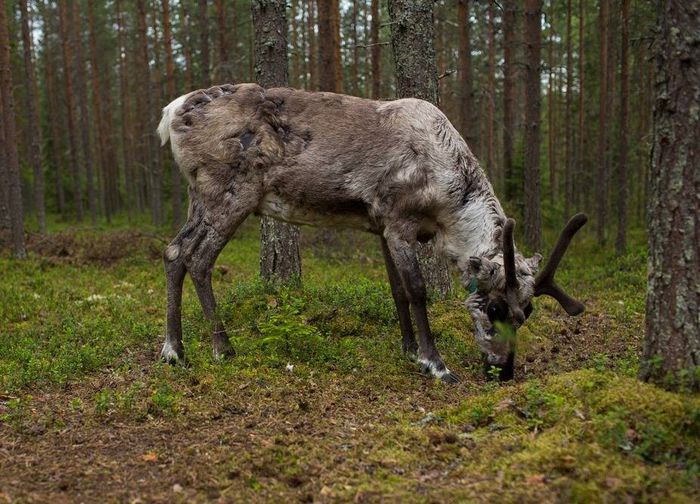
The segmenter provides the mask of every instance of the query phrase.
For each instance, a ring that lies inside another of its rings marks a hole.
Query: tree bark
[[[409,97],[421,98],[438,106],[437,81],[437,74],[434,45],[433,4],[431,0],[412,1],[408,0],[389,0],[388,5],[389,16],[391,20],[391,42],[394,55],[395,70],[397,82],[397,93],[400,98]],[[418,244],[419,257],[422,272],[429,290],[440,297],[447,297],[451,291],[451,279],[445,258],[436,254],[432,242],[424,245]]]
[[[573,145],[574,141],[573,134],[573,68],[572,41],[572,0],[567,0],[566,37],[566,91],[565,114],[566,131],[565,136],[565,161],[564,184],[564,212],[565,220],[571,216],[573,184],[572,178],[573,172]]]
[[[83,221],[83,207],[80,170],[76,125],[75,100],[73,92],[74,67],[72,54],[73,40],[68,19],[69,7],[67,0],[59,0],[58,4],[59,10],[59,18],[62,52],[62,60],[64,72],[64,90],[66,102],[69,143],[70,141],[69,158],[71,169],[71,175],[73,179],[73,195],[77,221]]]
[[[130,95],[129,86],[128,67],[126,39],[124,14],[122,7],[121,0],[117,0],[115,5],[116,11],[119,54],[119,79],[121,131],[121,146],[123,165],[124,186],[126,193],[126,208],[130,220],[135,208],[139,208],[139,200],[135,168],[134,148],[133,141],[129,100]]]
[[[629,110],[629,77],[628,73],[629,31],[629,20],[630,0],[622,0],[621,59],[621,86],[620,91],[619,160],[617,164],[617,219],[616,253],[621,256],[626,250],[627,205],[628,183],[627,177]]]
[[[576,173],[573,178],[580,181],[584,179],[584,165],[585,137],[586,137],[584,129],[585,125],[585,27],[585,19],[584,0],[579,0],[579,83],[578,112],[578,147]],[[578,205],[582,204],[582,191],[572,191],[572,196],[574,201],[574,205]]]
[[[700,288],[700,227],[697,222],[700,211],[700,113],[700,34],[700,6],[697,1],[664,0],[659,2],[660,31],[656,43],[656,95],[649,204],[648,210],[649,276],[646,311],[646,329],[640,377],[675,388],[681,386],[700,390]]]
[[[50,121],[50,127],[51,142],[50,146],[51,162],[49,173],[53,173],[58,213],[63,217],[66,211],[65,196],[63,184],[63,144],[60,132],[65,114],[59,114],[58,91],[59,85],[56,79],[56,62],[58,58],[53,45],[50,41],[53,24],[53,17],[46,6],[42,13],[44,48],[45,53],[44,64],[44,78],[46,87],[48,110],[50,117],[62,119]]]
[[[495,96],[496,52],[494,12],[494,0],[489,0],[488,9],[488,82],[487,105],[487,124],[486,133],[487,137],[486,154],[486,166],[488,176],[495,186],[497,175],[497,170],[495,160]]]
[[[83,55],[82,24],[82,13],[78,8],[78,2],[72,2],[72,21],[74,32],[73,36],[75,41],[75,84],[79,113],[80,141],[85,169],[88,204],[92,226],[97,224],[97,197],[95,192],[94,173],[94,162],[90,134],[90,121],[88,109],[88,102],[85,67],[85,59]]]
[[[471,55],[471,26],[469,18],[469,0],[459,0],[458,6],[459,58],[460,104],[460,130],[466,142],[472,149],[476,147],[477,139],[475,124],[475,105],[473,83],[473,77]]]
[[[540,150],[540,102],[541,30],[542,0],[526,0],[525,5],[526,68],[525,86],[526,90],[525,129],[524,189],[525,198],[524,219],[525,243],[533,250],[539,250],[541,246],[540,180],[539,158]]]
[[[209,87],[211,83],[210,70],[210,57],[209,34],[208,4],[207,0],[198,0],[198,7],[199,40],[200,44],[199,48],[200,60],[200,76],[199,80],[201,87],[205,88]]]
[[[607,216],[607,139],[608,135],[607,128],[608,94],[608,49],[609,0],[600,0],[599,24],[600,32],[600,85],[599,108],[598,143],[596,194],[596,212],[597,216],[596,233],[598,244],[602,245],[605,241],[605,228]]]
[[[371,0],[371,21],[370,25],[371,39],[371,64],[372,86],[372,98],[376,100],[381,98],[381,73],[380,66],[381,54],[380,35],[379,31],[380,25],[380,17],[379,0]]]
[[[554,66],[555,66],[554,47],[554,27],[550,24],[549,32],[548,51],[548,85],[547,96],[548,142],[548,155],[549,195],[551,204],[554,205],[557,200],[556,154],[555,137],[555,90],[556,88]],[[550,1],[550,9],[551,7],[551,0]]]
[[[514,153],[515,121],[515,30],[517,6],[513,0],[503,0],[503,51],[504,55],[503,72],[503,113],[504,117],[503,146],[504,192],[506,201],[512,201],[517,191],[517,185],[514,169]]]
[[[2,100],[2,92],[0,89],[0,230],[11,229],[9,194],[9,178],[7,160],[7,150],[5,146],[4,121],[4,112]],[[0,72],[0,86],[2,83],[2,76]]]
[[[337,0],[325,0],[318,3],[319,45],[319,89],[322,91],[329,91],[338,93],[342,92],[342,73],[339,69],[341,64],[339,60],[340,53],[339,40],[339,8]]]
[[[358,16],[358,0],[353,0],[352,13],[351,29],[353,46],[352,51],[352,60],[350,72],[351,80],[351,86],[352,92],[355,96],[359,96],[359,84],[358,80],[359,68],[359,55],[357,26]]]
[[[5,0],[0,0],[0,96],[2,96],[2,114],[4,141],[2,149],[5,153],[5,178],[8,185],[7,198],[10,215],[10,224],[14,258],[21,259],[26,257],[22,200],[17,143],[13,90],[13,82],[11,72],[9,29]]]
[[[309,80],[309,90],[318,90],[318,58],[316,30],[315,12],[316,0],[310,0],[308,4],[307,30],[308,42],[308,58]]]
[[[175,68],[172,44],[172,35],[170,13],[170,0],[161,0],[162,10],[163,39],[165,55],[166,73],[166,101],[170,101],[176,98]],[[173,228],[178,228],[182,222],[182,192],[181,177],[178,169],[171,164],[166,164],[166,171],[170,170],[171,180],[172,220]],[[170,159],[169,155],[166,159]]]
[[[46,233],[46,223],[44,189],[44,176],[42,163],[41,150],[42,141],[37,106],[39,99],[32,52],[32,45],[30,36],[29,17],[27,6],[27,0],[20,0],[20,4],[25,80],[26,89],[30,92],[27,106],[28,122],[30,130],[30,162],[33,170],[34,186],[34,206],[40,233]]]
[[[237,5],[233,2],[222,0],[216,0],[215,4],[216,12],[217,34],[217,45],[218,59],[216,75],[217,75],[217,82],[234,82],[234,73],[231,62],[229,60],[229,53],[228,49],[230,44],[228,34],[233,31],[234,35],[237,28],[234,23],[229,23],[227,7],[230,3],[230,8],[234,13]]]
[[[255,65],[257,82],[265,88],[286,86],[288,82],[287,55],[287,30],[286,7],[284,0],[253,0],[252,5],[253,20],[255,31]],[[299,248],[299,228],[264,216],[261,219],[261,254],[260,258],[261,278],[274,284],[289,283],[299,285],[301,280],[301,262]]]

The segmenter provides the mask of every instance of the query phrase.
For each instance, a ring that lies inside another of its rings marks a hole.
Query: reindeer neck
[[[502,228],[505,221],[505,215],[499,202],[491,190],[471,198],[454,213],[452,225],[447,228],[444,238],[444,248],[446,255],[459,264],[464,260],[472,256],[492,258],[503,250],[500,241],[500,235],[497,231]]]

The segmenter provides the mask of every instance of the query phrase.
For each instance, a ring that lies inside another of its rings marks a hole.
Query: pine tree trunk
[[[566,91],[565,114],[566,131],[565,134],[565,162],[564,185],[564,213],[565,219],[569,218],[571,213],[573,194],[572,196],[573,188],[572,180],[573,170],[573,120],[572,110],[573,104],[573,67],[572,44],[572,0],[567,0],[566,35]]]
[[[186,92],[192,91],[194,86],[194,76],[192,52],[193,37],[192,37],[190,32],[192,28],[187,7],[187,3],[183,1],[180,4],[180,16],[181,20],[180,25],[181,34],[180,36],[183,49],[183,55],[185,62],[185,84],[184,82]]]
[[[25,81],[25,86],[29,93],[29,98],[27,106],[28,121],[30,137],[29,151],[34,181],[34,206],[40,233],[46,233],[46,224],[44,190],[44,177],[42,164],[41,149],[42,142],[37,107],[39,99],[32,53],[32,45],[30,36],[29,17],[26,0],[19,0],[21,17]]]
[[[11,229],[11,225],[9,205],[9,176],[7,166],[7,150],[5,146],[4,123],[4,112],[2,100],[2,93],[0,89],[0,230]],[[0,85],[2,77],[0,72]]]
[[[171,102],[176,96],[175,68],[172,44],[172,37],[170,13],[170,0],[161,0],[162,10],[163,39],[166,63],[166,101]],[[180,171],[172,164],[170,156],[167,156],[168,162],[166,165],[166,171],[170,170],[171,180],[172,220],[173,228],[178,228],[182,222],[182,189]]]
[[[59,0],[59,19],[62,50],[62,60],[64,72],[64,90],[66,102],[69,143],[70,141],[69,158],[71,169],[71,175],[73,179],[73,194],[76,219],[81,222],[83,218],[83,207],[80,170],[76,125],[75,99],[73,92],[73,39],[68,18],[69,14],[69,6],[67,0]]]
[[[600,0],[599,26],[600,30],[600,85],[599,108],[598,143],[596,197],[596,212],[597,216],[596,231],[597,240],[600,246],[605,242],[605,230],[607,215],[607,140],[608,134],[607,129],[608,95],[608,46],[609,0]]]
[[[210,72],[210,61],[209,32],[208,5],[207,0],[198,0],[198,17],[200,45],[199,47],[200,76],[199,81],[201,87],[205,88],[209,87],[211,83]]]
[[[78,8],[77,2],[72,2],[72,21],[74,32],[73,36],[75,41],[75,84],[79,113],[80,141],[85,169],[88,204],[92,226],[97,224],[97,197],[95,192],[94,175],[94,162],[90,137],[90,119],[88,113],[88,101],[83,51],[82,28],[82,13]]]
[[[316,3],[314,0],[310,0],[308,4],[307,32],[308,40],[308,51],[309,87],[310,90],[318,90],[318,59],[316,31],[315,10]]]
[[[431,0],[412,1],[408,0],[389,0],[388,5],[389,16],[391,20],[391,41],[394,57],[397,86],[397,93],[400,98],[409,97],[416,97],[438,105],[437,82],[437,74],[434,45],[433,4]],[[432,242],[424,245],[419,244],[418,249],[422,272],[429,290],[440,297],[447,297],[451,291],[451,279],[445,258],[436,254]]]
[[[548,64],[549,70],[547,100],[548,130],[548,161],[549,183],[549,195],[551,204],[554,205],[557,199],[556,154],[555,137],[555,87],[556,89],[554,67],[555,63],[554,52],[554,28],[550,26],[548,50]],[[551,7],[551,0],[550,1],[550,9]]]
[[[289,79],[289,85],[298,89],[300,86],[300,81],[301,65],[300,54],[298,46],[297,6],[297,0],[290,0],[290,6],[291,28],[290,44],[292,55],[292,74]]]
[[[335,0],[325,0],[318,3],[319,43],[319,89],[322,91],[341,92],[342,84],[342,80],[339,80],[339,73],[338,69],[341,62],[338,60],[340,48],[339,45],[339,8]]]
[[[578,112],[578,151],[576,172],[573,179],[580,181],[584,180],[585,168],[585,161],[584,157],[585,147],[585,71],[585,19],[584,0],[579,0],[579,89]],[[572,190],[572,194],[575,205],[579,206],[583,204],[583,190],[575,191]]]
[[[478,135],[475,134],[475,103],[473,85],[473,78],[471,56],[471,27],[469,19],[469,0],[459,0],[458,6],[459,58],[460,104],[460,129],[463,136],[468,145],[473,149],[476,147]]]
[[[257,82],[265,88],[286,86],[288,82],[287,57],[287,30],[286,9],[285,0],[252,0],[252,10],[255,33],[255,63]],[[283,283],[299,285],[301,280],[301,262],[299,248],[299,228],[268,217],[261,217],[261,255],[260,259],[261,275],[264,280],[277,284]]]
[[[700,150],[700,95],[700,7],[697,1],[666,0],[659,3],[660,31],[656,44],[656,104],[654,112],[654,134],[648,211],[649,273],[646,313],[646,330],[640,378],[673,387],[684,386],[700,389],[700,291],[700,228],[697,223],[700,212]]]
[[[495,100],[496,48],[494,18],[494,0],[489,0],[488,9],[488,82],[487,107],[487,126],[486,133],[487,137],[486,154],[486,161],[487,173],[494,186],[497,178],[497,169],[495,161]]]
[[[232,30],[235,34],[236,29],[235,25],[228,23],[227,14],[227,2],[224,0],[216,0],[215,4],[216,12],[217,34],[217,41],[218,59],[216,75],[217,75],[217,82],[224,83],[233,82],[234,73],[230,62],[228,50],[230,45],[227,34]],[[235,10],[235,3],[230,7]]]
[[[371,22],[370,26],[371,38],[371,64],[372,86],[372,99],[381,99],[381,72],[380,68],[381,54],[380,36],[379,32],[380,24],[380,19],[379,0],[371,0]]]
[[[514,166],[515,111],[515,30],[517,6],[513,0],[503,0],[503,51],[504,55],[503,72],[503,121],[504,125],[503,138],[504,193],[506,201],[513,201],[518,185],[515,179]]]
[[[7,203],[9,207],[11,232],[13,245],[13,253],[15,258],[22,259],[26,257],[22,200],[17,143],[13,89],[13,82],[11,72],[9,29],[5,0],[0,0],[0,96],[2,96],[2,115],[4,139],[4,145],[0,145],[5,155],[4,170],[5,174],[4,178],[8,188],[7,195]]]
[[[42,13],[44,48],[46,56],[44,60],[44,77],[46,85],[48,112],[50,117],[62,119],[49,122],[51,138],[50,150],[51,156],[51,166],[48,173],[54,173],[54,181],[58,213],[64,216],[66,211],[65,194],[63,184],[63,145],[60,126],[66,114],[59,114],[58,91],[59,85],[56,80],[56,62],[58,58],[53,45],[49,42],[51,37],[52,19],[47,6]]]
[[[622,0],[621,58],[620,123],[619,127],[620,141],[619,148],[620,156],[617,165],[617,181],[616,185],[617,205],[617,224],[616,253],[621,256],[626,250],[627,205],[628,184],[627,177],[629,110],[629,86],[628,63],[629,41],[629,18],[630,0]]]
[[[357,26],[358,16],[358,0],[353,0],[352,15],[351,28],[353,48],[352,49],[351,78],[351,86],[352,92],[355,96],[359,96],[359,81],[358,77],[359,67],[359,55]]]
[[[130,94],[129,90],[128,67],[124,14],[121,1],[117,0],[115,5],[116,11],[119,54],[120,104],[121,128],[121,145],[123,165],[124,185],[126,193],[126,202],[127,212],[130,220],[136,207],[138,207],[137,182],[134,163],[134,150],[129,102]]]
[[[533,250],[539,250],[541,246],[540,182],[539,158],[540,144],[540,104],[541,100],[540,89],[541,24],[542,6],[542,0],[525,0],[526,70],[525,86],[526,90],[525,131],[524,188],[525,199],[524,218],[525,242]]]

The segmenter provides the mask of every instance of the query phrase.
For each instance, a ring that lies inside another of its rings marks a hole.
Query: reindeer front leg
[[[418,361],[421,366],[422,371],[440,379],[447,383],[457,383],[460,379],[446,367],[435,345],[434,339],[429,326],[426,304],[427,297],[425,284],[420,269],[414,245],[415,239],[411,242],[404,238],[401,233],[386,229],[384,235],[387,248],[395,266],[406,294],[412,308],[418,331]]]
[[[415,337],[411,319],[409,299],[403,285],[398,271],[392,258],[385,238],[381,237],[382,250],[384,255],[385,263],[389,279],[392,294],[397,311],[402,337],[402,346],[403,352],[413,358],[416,358],[418,353],[418,346]]]

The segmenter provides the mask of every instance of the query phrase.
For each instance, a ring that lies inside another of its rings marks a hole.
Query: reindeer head
[[[564,227],[544,269],[538,275],[539,265],[542,257],[539,253],[527,259],[515,251],[513,239],[514,219],[507,219],[502,232],[503,252],[489,260],[483,257],[471,257],[464,280],[465,286],[470,294],[467,300],[467,306],[472,316],[475,327],[476,339],[483,353],[487,371],[497,368],[499,380],[510,380],[513,375],[516,330],[525,322],[532,312],[532,297],[548,295],[556,299],[570,316],[574,316],[583,312],[585,308],[583,304],[566,294],[554,281],[554,274],[575,233],[587,222],[585,214],[577,214]]]

